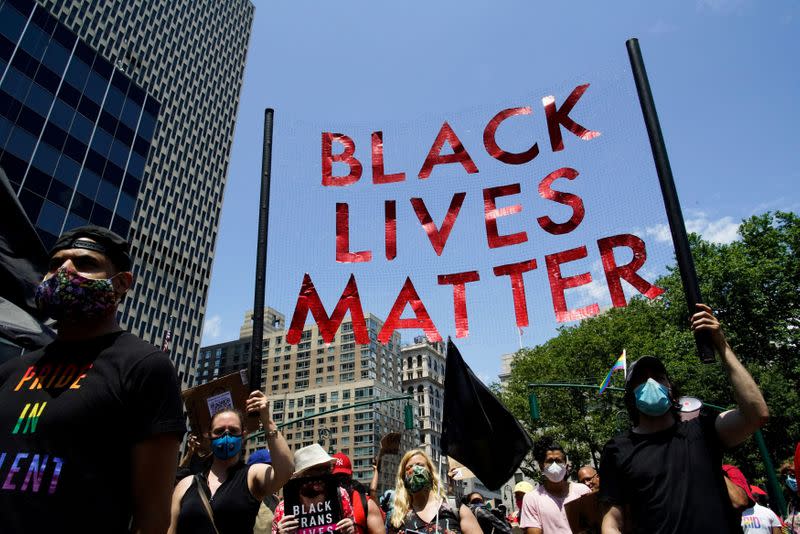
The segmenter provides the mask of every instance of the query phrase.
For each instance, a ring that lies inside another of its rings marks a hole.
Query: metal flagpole
[[[674,245],[679,269],[690,315],[696,313],[696,304],[702,300],[694,263],[675,186],[666,148],[639,44],[637,38],[631,38],[626,44],[639,99],[650,142]],[[715,352],[708,333],[700,332],[695,334],[698,355],[703,363],[715,362]]]
[[[260,195],[255,282],[254,304],[252,320],[253,324],[249,370],[249,391],[261,390],[261,369],[264,322],[264,308],[268,228],[273,126],[273,120],[274,110],[268,107],[265,111]]]

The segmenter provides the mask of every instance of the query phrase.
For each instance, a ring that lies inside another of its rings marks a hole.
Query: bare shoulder
[[[173,493],[173,497],[178,499],[182,499],[185,493],[191,485],[194,479],[194,475],[190,475],[181,479],[175,487]]]

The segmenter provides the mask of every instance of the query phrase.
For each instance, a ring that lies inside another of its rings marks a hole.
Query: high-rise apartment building
[[[340,327],[333,342],[325,344],[316,325],[306,325],[298,345],[286,344],[284,328],[264,330],[262,359],[262,388],[270,400],[272,417],[280,424],[307,417],[303,421],[286,426],[282,430],[292,450],[315,443],[321,443],[327,449],[347,454],[351,459],[356,480],[368,485],[372,477],[371,463],[378,451],[381,437],[390,432],[402,432],[401,451],[417,446],[419,442],[418,430],[404,430],[404,407],[409,401],[400,400],[371,404],[365,402],[402,395],[400,334],[395,332],[387,345],[380,344],[376,338],[384,322],[372,314],[366,314],[365,318],[371,342],[365,346],[355,343],[351,319],[347,318]],[[247,312],[241,331],[247,337],[221,344],[201,348],[201,362],[198,366],[198,382],[214,376],[214,363],[218,353],[221,361],[235,362],[238,356],[240,369],[247,367],[248,358],[243,358],[244,349],[238,348],[250,343],[251,332],[248,328],[253,312]],[[379,484],[380,492],[394,487],[399,455],[384,457]],[[273,317],[275,325],[283,325],[283,315],[268,307],[264,317]],[[248,442],[248,452],[266,445],[262,437]],[[359,403],[365,404],[347,409],[342,408]],[[227,367],[228,372],[235,372],[237,368]],[[318,415],[331,410],[340,410],[324,415]]]
[[[0,54],[4,80],[11,84],[0,97],[0,113],[7,122],[0,125],[7,134],[2,162],[46,245],[62,231],[88,221],[113,228],[131,240],[136,284],[124,302],[121,318],[124,327],[159,346],[167,330],[172,331],[172,355],[184,386],[193,385],[195,362],[205,310],[211,266],[254,8],[250,0],[130,0],[119,2],[69,0],[0,0]]]
[[[417,418],[420,430],[420,445],[435,462],[439,462],[441,458],[441,429],[444,394],[445,361],[445,345],[441,342],[429,342],[425,336],[419,336],[414,339],[414,343],[401,347],[401,361],[402,387],[405,392],[415,396],[418,406]]]
[[[243,370],[249,370],[249,366],[251,351],[252,327],[252,310],[245,313],[245,319],[241,328],[239,339],[203,347],[200,350],[195,371],[194,385],[199,385],[235,372]],[[285,320],[284,315],[271,308],[265,308],[264,313],[264,335],[277,332],[282,332],[285,326]]]

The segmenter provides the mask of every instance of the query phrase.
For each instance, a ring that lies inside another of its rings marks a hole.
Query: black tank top
[[[200,487],[194,480],[182,497],[177,526],[177,534],[214,534],[214,529],[198,492],[201,488],[209,498],[214,517],[214,522],[220,534],[247,534],[252,533],[260,502],[253,496],[248,487],[247,478],[249,466],[241,462],[229,468],[226,479],[211,498],[207,480],[207,473],[200,474]]]

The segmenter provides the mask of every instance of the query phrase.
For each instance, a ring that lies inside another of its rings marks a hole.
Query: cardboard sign
[[[381,451],[385,454],[398,454],[400,445],[401,435],[399,432],[391,432],[381,437]]]
[[[565,504],[566,513],[570,527],[573,532],[600,532],[600,527],[602,519],[598,498],[599,492],[593,491]]]
[[[245,415],[246,401],[249,395],[246,371],[242,371],[225,376],[204,384],[185,390],[181,394],[186,408],[193,433],[202,436],[206,436],[210,430],[211,419],[214,414],[227,409],[236,409]],[[259,430],[260,420],[255,417],[244,417],[244,430],[251,432]]]
[[[284,514],[295,516],[299,523],[297,534],[322,534],[334,531],[337,523],[342,519],[342,511],[338,485],[332,474],[312,477],[303,477],[289,480],[283,489],[284,497]]]

